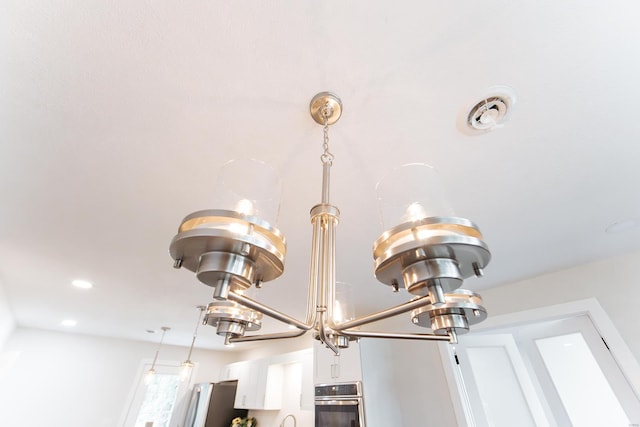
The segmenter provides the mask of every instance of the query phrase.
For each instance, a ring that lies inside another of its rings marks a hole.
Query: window
[[[180,376],[177,374],[163,374],[157,373],[145,388],[144,398],[135,422],[135,427],[169,427],[169,423],[175,406],[180,384]]]
[[[149,384],[145,384],[145,373],[151,368],[151,360],[142,362],[138,376],[135,380],[123,424],[124,427],[172,427],[182,421],[184,406],[183,400],[189,388],[189,382],[180,380],[180,373],[179,362],[157,362],[155,368],[156,373]]]

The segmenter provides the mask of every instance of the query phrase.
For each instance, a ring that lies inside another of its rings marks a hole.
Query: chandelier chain
[[[328,105],[322,108],[323,123],[323,133],[324,137],[323,142],[323,153],[320,158],[323,164],[327,164],[327,163],[331,165],[334,159],[334,155],[329,151],[329,128],[328,119],[332,112],[332,108]]]

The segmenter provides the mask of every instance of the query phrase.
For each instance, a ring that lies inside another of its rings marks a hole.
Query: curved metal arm
[[[367,338],[376,338],[420,340],[445,341],[451,341],[451,337],[448,335],[422,334],[400,333],[372,332],[343,330],[339,333],[348,337]]]
[[[270,307],[242,295],[237,294],[233,292],[229,292],[228,297],[229,300],[236,302],[246,307],[260,312],[275,319],[304,331],[312,329],[315,322],[315,318],[311,319],[314,321],[309,324],[306,324],[292,317]]]
[[[404,303],[400,305],[364,316],[356,319],[338,324],[330,324],[331,329],[340,332],[370,323],[388,318],[431,304],[430,296],[424,296],[418,299]]]
[[[319,321],[318,332],[320,336],[321,341],[328,347],[333,351],[336,356],[340,356],[340,349],[332,343],[330,339],[327,337],[325,329],[324,312],[319,312],[318,317],[319,315]]]
[[[267,334],[246,336],[238,337],[233,337],[229,339],[229,343],[244,342],[259,341],[272,340],[279,339],[292,338],[298,337],[304,335],[308,331],[294,331],[278,333]]]

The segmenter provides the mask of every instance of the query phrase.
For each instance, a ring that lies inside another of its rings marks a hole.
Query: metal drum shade
[[[230,282],[230,290],[246,289],[254,283],[270,281],[280,276],[284,270],[284,260],[286,253],[286,241],[281,232],[270,224],[258,218],[227,210],[203,210],[188,215],[180,225],[178,234],[173,238],[170,247],[170,253],[177,267],[183,267],[197,274],[198,279],[203,283],[215,287],[222,281]]]

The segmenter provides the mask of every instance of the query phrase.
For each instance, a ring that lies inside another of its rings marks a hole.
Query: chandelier
[[[414,297],[405,303],[357,318],[342,320],[336,317],[339,306],[336,300],[336,228],[339,221],[339,209],[330,203],[330,173],[334,158],[329,149],[329,126],[338,121],[342,111],[342,103],[336,95],[323,91],[312,98],[310,105],[311,117],[323,127],[322,180],[322,201],[310,210],[312,229],[311,255],[306,318],[300,320],[249,297],[247,292],[279,277],[284,271],[286,244],[284,235],[267,221],[258,217],[251,200],[239,199],[233,210],[214,209],[198,211],[185,217],[170,245],[170,252],[175,268],[183,267],[195,273],[199,281],[213,288],[213,301],[208,305],[203,322],[216,328],[217,334],[224,337],[225,344],[298,337],[310,331],[337,355],[353,340],[363,337],[457,342],[457,335],[468,332],[469,326],[484,320],[487,315],[480,296],[472,291],[461,289],[463,280],[474,275],[480,277],[491,256],[478,227],[469,220],[452,216],[429,216],[416,201],[409,201],[401,222],[384,232],[373,244],[374,271],[376,278],[397,293],[402,287]],[[431,333],[401,333],[360,330],[361,326],[409,312],[411,324],[431,329]],[[263,315],[289,325],[293,330],[282,332],[244,335],[261,329]]]

